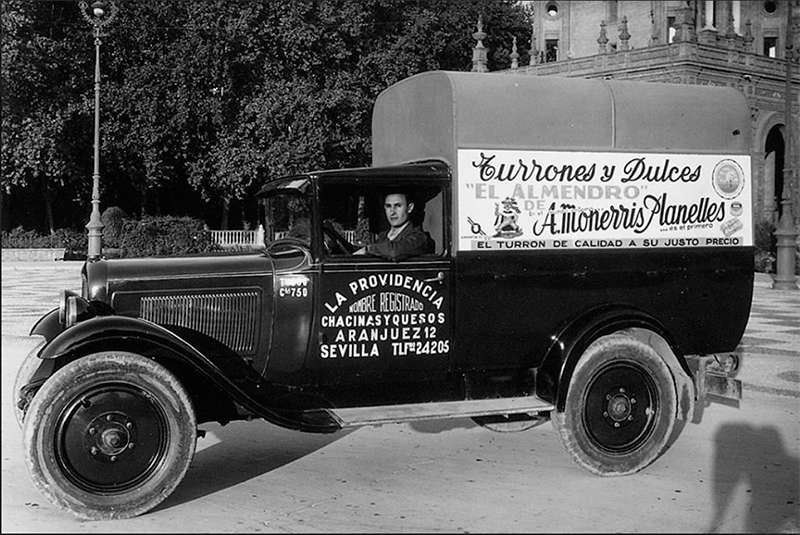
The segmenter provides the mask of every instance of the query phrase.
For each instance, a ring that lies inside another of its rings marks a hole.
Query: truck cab
[[[373,161],[371,167],[313,171],[266,181],[257,194],[266,236],[263,251],[230,256],[101,260],[85,263],[82,295],[63,294],[61,306],[38,321],[30,333],[41,340],[20,369],[14,389],[18,417],[24,429],[26,457],[34,482],[53,502],[83,518],[118,518],[142,514],[159,503],[181,480],[192,458],[199,423],[256,418],[306,432],[335,432],[343,428],[436,418],[469,417],[488,427],[549,419],[576,464],[599,476],[625,475],[641,470],[660,457],[686,422],[699,422],[708,400],[738,403],[742,393],[734,354],[749,317],[753,278],[749,113],[744,99],[735,89],[497,74],[432,71],[398,82],[379,95],[373,111]],[[413,231],[426,247],[402,254],[383,254],[385,244]],[[405,215],[398,223],[395,203]]]

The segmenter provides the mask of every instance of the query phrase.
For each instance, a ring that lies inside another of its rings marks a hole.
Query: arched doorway
[[[783,133],[784,126],[781,123],[772,127],[769,131],[766,138],[764,151],[765,153],[765,177],[766,181],[765,202],[771,205],[773,209],[772,213],[774,218],[773,222],[777,224],[782,211],[781,201],[783,193],[785,148]]]

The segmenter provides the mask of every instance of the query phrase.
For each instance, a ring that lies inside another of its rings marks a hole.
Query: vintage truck
[[[25,457],[33,482],[52,502],[84,519],[124,518],[151,510],[177,487],[193,458],[200,423],[257,418],[303,432],[331,433],[347,427],[468,416],[489,427],[550,418],[567,451],[579,465],[598,475],[628,475],[652,463],[674,442],[686,421],[697,421],[709,399],[738,403],[741,393],[735,351],[749,318],[753,278],[749,110],[736,89],[650,83],[435,71],[412,76],[381,92],[373,109],[373,166],[313,172],[267,181],[259,193],[266,235],[264,251],[228,256],[95,260],[83,265],[81,295],[64,292],[59,307],[39,319],[30,332],[41,341],[23,362],[13,391],[23,429]],[[399,261],[353,253],[385,230],[384,197],[402,190],[414,206],[411,216],[434,241],[431,251]]]

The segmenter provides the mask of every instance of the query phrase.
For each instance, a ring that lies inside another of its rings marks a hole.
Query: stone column
[[[704,2],[703,22],[703,26],[698,32],[698,42],[705,44],[715,45],[717,41],[718,30],[713,23],[713,13],[716,8],[713,0],[708,0]]]
[[[530,52],[529,65],[532,66],[538,64],[540,58],[536,40],[535,27],[535,21],[532,21],[531,26],[531,41]]]
[[[744,51],[750,53],[754,53],[754,45],[753,47],[754,38],[752,34],[752,22],[748,19],[745,25],[745,33],[743,39]]]
[[[776,210],[775,201],[775,178],[774,174],[775,168],[775,150],[765,156],[763,152],[759,153],[755,152],[751,155],[754,161],[760,161],[757,155],[761,155],[760,163],[762,167],[761,180],[763,187],[763,202],[762,206],[763,212],[763,218],[772,221]]]
[[[473,38],[476,39],[477,43],[473,50],[473,55],[472,60],[473,64],[472,69],[473,72],[488,72],[487,59],[488,52],[482,41],[486,38],[487,34],[483,32],[483,27],[482,16],[479,15],[476,32],[472,34]]]
[[[715,8],[715,0],[704,0],[704,8],[703,25],[702,30],[712,30],[716,31],[713,21],[713,17]]]
[[[605,20],[601,20],[600,25],[600,32],[599,36],[597,40],[598,46],[598,54],[607,54],[607,44],[609,40],[607,36],[606,25]]]
[[[519,66],[518,60],[520,55],[517,49],[517,40],[516,36],[513,36],[512,43],[512,51],[510,55],[511,61],[511,70],[517,70]]]
[[[619,25],[619,50],[624,51],[629,50],[629,41],[631,36],[628,31],[628,25],[627,16],[623,16]]]

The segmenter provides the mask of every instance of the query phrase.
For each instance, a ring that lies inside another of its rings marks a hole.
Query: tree
[[[2,159],[0,164],[2,187],[6,194],[11,194],[14,190],[35,188],[40,190],[44,205],[44,225],[52,233],[55,229],[52,198],[68,195],[67,190],[87,190],[84,177],[80,175],[76,148],[71,137],[75,124],[88,111],[78,92],[81,64],[74,62],[75,42],[67,38],[61,22],[76,19],[77,13],[68,13],[64,4],[53,2],[28,2],[12,0],[2,4],[2,59],[0,77],[4,90],[2,94]],[[37,213],[39,207],[32,207]]]
[[[158,213],[162,204],[168,210],[197,215],[203,207],[192,203],[190,194],[219,207],[220,225],[226,227],[228,206],[248,198],[268,179],[311,169],[369,165],[370,156],[371,109],[378,94],[389,85],[411,75],[431,69],[469,70],[477,15],[483,15],[491,69],[506,68],[512,35],[525,43],[530,32],[527,14],[512,0],[312,0],[288,3],[173,0],[117,2],[121,10],[102,38],[102,98],[101,194],[103,206],[118,205],[130,213]],[[3,187],[10,192],[39,187],[59,198],[72,193],[87,210],[91,183],[92,87],[93,47],[91,30],[71,2],[8,0],[3,3]]]

